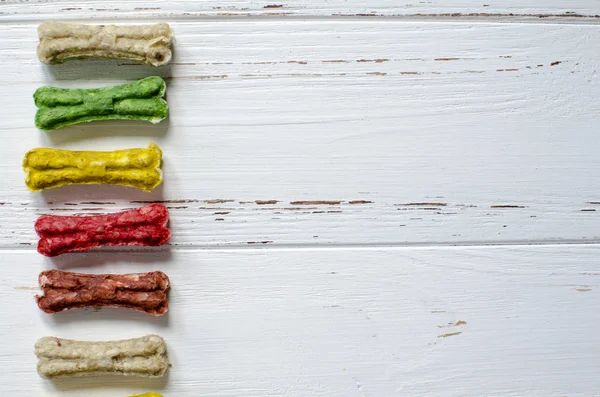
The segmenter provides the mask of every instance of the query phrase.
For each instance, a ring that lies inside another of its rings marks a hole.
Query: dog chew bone
[[[162,181],[161,163],[162,157],[162,150],[154,143],[150,143],[147,149],[137,148],[109,152],[91,151],[73,151],[45,148],[36,148],[26,153],[23,162],[23,168],[26,174],[25,182],[30,191],[37,191],[64,186],[72,184],[114,184],[137,188],[146,191],[150,191],[157,187]]]
[[[68,252],[83,251],[104,246],[117,246],[121,245],[136,246],[159,246],[164,244],[170,239],[170,230],[166,227],[169,219],[167,208],[161,204],[152,204],[144,207],[106,215],[73,216],[41,215],[35,223],[35,229],[40,239],[38,243],[38,252],[46,256],[56,256]]]
[[[53,270],[41,272],[39,278],[39,284],[44,294],[36,296],[36,300],[40,309],[47,313],[52,314],[75,308],[92,307],[119,307],[142,311],[155,316],[163,315],[168,310],[168,302],[166,292],[169,286],[169,280],[166,274],[159,271],[144,273],[119,275],[115,274],[83,274]]]
[[[163,338],[157,335],[147,335],[142,337],[127,340],[94,342],[90,341],[78,341],[53,337],[44,337],[38,340],[35,345],[35,353],[38,358],[37,368],[39,375],[45,378],[81,377],[86,376],[118,375],[152,377],[162,377],[170,365],[167,356],[166,344]]]
[[[157,76],[152,76],[137,81],[121,85],[109,87],[88,89],[71,89],[46,86],[37,89],[34,95],[35,104],[38,108],[35,118],[35,124],[40,130],[48,131],[80,123],[103,120],[135,120],[148,121],[155,124],[168,117],[169,110],[167,102],[163,98],[166,91],[166,85],[163,79]]]
[[[137,395],[129,396],[132,397],[163,397],[162,395],[158,393],[148,392],[149,393],[145,393]]]
[[[171,59],[172,54],[170,48],[173,41],[173,32],[169,25],[164,23],[151,25],[131,26],[99,25],[89,25],[52,22],[44,22],[38,27],[39,43],[37,51],[38,56],[43,63],[50,64],[60,63],[72,59],[101,58],[121,59],[144,63],[154,66],[160,66],[168,63]]]

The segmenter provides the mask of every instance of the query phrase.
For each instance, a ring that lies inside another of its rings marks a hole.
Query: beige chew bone
[[[37,52],[40,59],[43,63],[50,64],[61,63],[70,59],[103,58],[121,59],[145,63],[154,66],[160,66],[168,63],[172,56],[170,47],[173,41],[173,32],[169,25],[164,23],[152,25],[126,26],[73,24],[54,22],[44,22],[38,27],[39,43]]]
[[[37,367],[39,375],[45,378],[53,378],[114,375],[153,377],[163,377],[169,366],[165,341],[159,335],[147,335],[139,338],[125,340],[96,342],[86,341],[78,341],[53,337],[44,337],[38,340],[35,345],[35,353],[39,360]]]

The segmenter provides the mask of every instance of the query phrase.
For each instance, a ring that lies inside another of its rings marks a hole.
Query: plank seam
[[[139,23],[143,20],[145,24],[160,21],[177,22],[233,22],[237,21],[244,22],[252,21],[269,22],[279,22],[287,20],[316,21],[355,21],[384,22],[397,21],[435,23],[445,22],[452,23],[513,24],[568,24],[596,26],[600,25],[600,15],[562,14],[412,14],[408,15],[400,14],[395,15],[373,14],[334,14],[321,16],[294,14],[237,14],[219,15],[207,14],[185,15],[151,15],[135,17],[115,15],[111,17],[99,18],[61,16],[61,21],[68,22],[89,23],[93,24],[108,20],[115,21],[119,23]],[[34,18],[14,18],[5,14],[0,20],[3,25],[15,25],[38,24],[46,20],[54,18],[54,15],[42,16]]]

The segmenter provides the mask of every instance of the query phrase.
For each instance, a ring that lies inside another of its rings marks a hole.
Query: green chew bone
[[[167,102],[163,99],[166,89],[166,85],[163,79],[157,76],[153,76],[129,83],[111,87],[92,89],[65,89],[54,87],[41,87],[34,94],[35,103],[38,108],[35,119],[36,126],[41,130],[48,131],[80,123],[101,120],[139,120],[148,121],[155,124],[166,118],[169,112]]]

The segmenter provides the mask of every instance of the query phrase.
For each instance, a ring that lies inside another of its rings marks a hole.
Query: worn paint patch
[[[314,201],[295,201],[289,203],[292,205],[338,205],[342,203],[344,201],[340,200],[318,200]]]
[[[274,77],[322,77],[343,76],[346,76],[346,73],[277,73],[273,74],[240,74],[239,77],[256,77],[261,78],[265,77],[269,78]]]
[[[394,204],[396,206],[406,206],[411,207],[415,206],[428,207],[443,207],[447,206],[447,203],[437,202],[414,202],[414,203]]]
[[[517,205],[493,205],[489,207],[491,208],[498,209],[511,209],[526,208],[525,206]]]
[[[196,203],[200,201],[201,200],[193,199],[174,199],[172,200],[142,200],[130,201],[130,203],[154,203],[169,204],[190,203]]]
[[[389,59],[360,59],[355,62],[362,63],[380,63],[389,62]]]
[[[267,205],[276,204],[280,201],[276,200],[257,200],[253,202],[257,204],[258,205]]]
[[[211,204],[219,204],[224,203],[235,202],[235,200],[233,199],[210,199],[208,200],[204,200],[204,203]]]
[[[453,327],[465,325],[467,324],[467,322],[463,320],[459,320],[455,322],[448,322],[447,324],[443,325],[439,325],[436,327],[441,328]]]
[[[422,13],[417,13],[412,16],[417,17],[450,17],[454,18],[469,17],[486,17],[491,18],[514,17],[524,17],[544,19],[549,18],[572,18],[595,19],[600,18],[600,15],[586,15],[570,12],[566,12],[561,14],[543,14],[521,13],[436,13],[438,14],[432,13],[428,14]]]
[[[458,335],[462,333],[462,331],[457,331],[459,332],[455,332],[443,334],[438,336],[438,338],[445,338]]]

